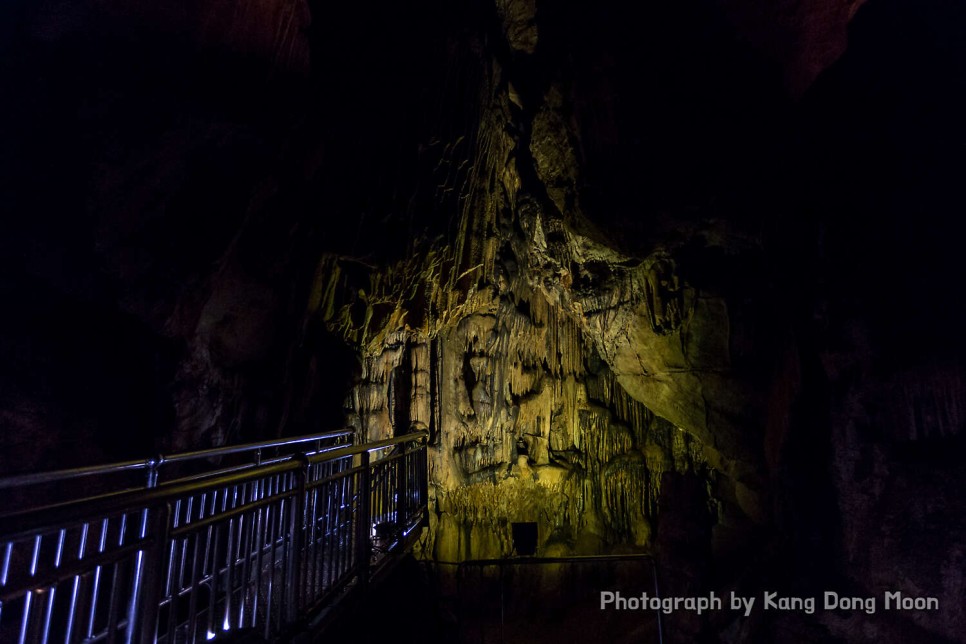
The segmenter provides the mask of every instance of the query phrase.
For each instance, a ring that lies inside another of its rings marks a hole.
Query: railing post
[[[160,455],[155,458],[148,460],[146,464],[146,479],[145,484],[147,488],[153,488],[157,486],[159,475],[159,468],[165,458]]]
[[[371,546],[370,536],[372,519],[370,515],[371,485],[371,474],[369,452],[365,450],[360,453],[361,461],[361,467],[358,492],[359,498],[359,505],[357,519],[358,559],[356,563],[358,570],[360,587],[364,589],[368,585],[370,568]]]
[[[170,537],[171,510],[170,503],[166,502],[148,510],[152,519],[148,523],[148,533],[153,539],[150,549],[141,553],[144,558],[140,583],[141,589],[139,601],[133,602],[131,620],[138,620],[140,633],[134,633],[129,624],[130,641],[148,644],[155,642],[161,601],[165,583],[164,574],[164,559]]]

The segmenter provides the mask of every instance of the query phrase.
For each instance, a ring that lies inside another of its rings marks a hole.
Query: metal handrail
[[[153,488],[118,491],[90,497],[11,512],[0,516],[2,538],[17,538],[27,536],[56,524],[62,527],[67,527],[91,515],[117,514],[164,502],[189,495],[194,492],[212,488],[239,484],[256,479],[297,470],[300,466],[299,461],[290,459],[283,462],[203,480],[185,482],[178,479]]]
[[[206,472],[136,489],[126,489],[0,514],[0,640],[17,642],[84,641],[164,642],[204,640],[237,628],[258,626],[266,637],[279,638],[349,587],[365,588],[376,553],[369,539],[376,523],[390,522],[405,536],[426,519],[426,432],[422,431],[362,445],[320,446],[265,463]],[[180,460],[314,442],[340,433],[195,452],[175,456]],[[130,463],[78,469],[112,472],[130,468]],[[66,480],[37,474],[30,481]],[[78,476],[77,470],[69,470],[66,479]]]
[[[355,446],[351,446],[337,447],[325,452],[311,455],[308,456],[309,462],[317,462],[365,453],[369,453],[404,443],[426,438],[428,437],[428,432],[423,430],[396,437],[393,437],[382,440]]]
[[[111,474],[134,470],[146,470],[159,467],[165,464],[216,457],[245,452],[253,452],[297,445],[312,442],[342,438],[353,435],[353,430],[345,429],[318,434],[301,436],[275,440],[221,447],[167,455],[160,454],[151,458],[101,465],[89,466],[59,470],[12,475],[0,478],[0,489],[20,488],[31,485],[63,481],[90,476]]]
[[[162,463],[171,463],[201,458],[208,458],[261,449],[269,449],[325,440],[333,438],[339,438],[353,435],[353,430],[346,429],[311,435],[306,435],[278,440],[253,443],[234,446],[227,446],[177,454],[165,457],[160,457]]]

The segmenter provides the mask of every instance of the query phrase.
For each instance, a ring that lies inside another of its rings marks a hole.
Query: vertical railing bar
[[[408,528],[412,519],[415,505],[412,498],[411,493],[413,486],[414,465],[413,458],[414,453],[411,449],[411,444],[407,443],[407,450],[404,458],[405,478],[403,487],[399,492],[404,511],[404,528]]]
[[[420,476],[419,471],[420,460],[423,446],[417,443],[414,447],[411,457],[410,468],[410,480],[409,487],[407,491],[412,501],[410,508],[411,515],[410,520],[415,517],[415,513],[423,506],[419,491],[420,488],[419,481]]]
[[[262,551],[264,541],[262,537],[265,524],[264,519],[263,508],[259,507],[256,511],[255,516],[255,559],[254,563],[255,567],[255,600],[251,614],[251,621],[250,625],[253,629],[256,625],[258,610],[258,599],[261,592],[263,563],[262,558]],[[260,482],[258,487],[259,491],[259,495],[262,495],[263,482]],[[263,497],[259,496],[259,500]]]
[[[318,497],[319,487],[314,487],[311,491],[310,503],[305,507],[308,517],[306,525],[305,550],[303,557],[306,567],[305,576],[306,592],[310,595],[310,599],[314,599],[317,592],[316,584],[317,576],[316,542]],[[312,470],[318,470],[317,466],[312,466]]]
[[[23,612],[21,620],[21,626],[18,640],[18,644],[25,644],[27,639],[29,619],[33,598],[33,591],[30,591],[25,595]]]
[[[168,602],[168,634],[173,636],[170,626],[171,624],[171,616],[175,611],[178,591],[173,588],[173,582],[176,570],[178,564],[175,555],[177,547],[173,538],[168,545],[169,552],[168,561],[168,567],[165,584],[165,590],[162,597]]]
[[[303,529],[305,522],[305,507],[306,484],[309,464],[305,457],[301,455],[299,468],[291,473],[292,480],[291,485],[295,493],[289,506],[289,541],[287,551],[287,585],[288,595],[286,604],[288,608],[287,623],[293,623],[297,617],[297,612],[301,607],[304,594],[303,584],[302,555]]]
[[[259,565],[259,550],[262,541],[259,534],[262,525],[261,514],[261,508],[251,511],[250,520],[250,534],[248,550],[248,555],[250,562],[246,584],[248,589],[246,593],[250,595],[250,604],[247,613],[247,620],[246,624],[254,626],[257,614],[260,588]],[[253,481],[252,492],[252,502],[259,502],[263,495],[262,480],[257,478]]]
[[[380,484],[378,493],[379,499],[379,514],[373,517],[373,522],[380,521],[392,521],[393,508],[389,491],[393,475],[395,471],[395,461],[386,461],[378,466],[380,475]]]
[[[112,643],[116,641],[117,617],[117,591],[120,584],[119,581],[121,561],[113,563],[113,570],[111,583],[111,587],[108,604],[108,622],[106,630],[106,635],[107,641]]]
[[[313,601],[318,596],[322,579],[323,570],[320,559],[320,553],[324,545],[326,528],[323,516],[323,508],[325,496],[324,490],[329,486],[324,485],[312,488],[312,500],[313,504],[312,515],[312,537],[306,553],[311,562],[311,570],[308,583]],[[321,476],[320,468],[316,465],[314,480],[319,480]]]
[[[7,583],[14,542],[9,540],[4,547],[3,561],[0,565],[0,587],[5,587]],[[2,603],[0,603],[0,611],[2,611]],[[0,612],[0,616],[2,616],[2,612]]]
[[[309,489],[308,484],[315,480],[313,472],[317,471],[316,466],[307,463],[306,467],[304,503],[301,534],[301,556],[302,567],[300,592],[303,604],[300,609],[312,601],[314,594],[313,582],[314,572],[313,548],[315,524],[315,497],[318,489]]]
[[[117,637],[118,615],[118,593],[120,586],[120,577],[123,560],[114,562],[108,609],[107,641],[113,643]],[[118,533],[117,546],[121,547],[125,546],[124,539],[127,527],[127,520],[128,514],[125,512],[120,515],[121,518]]]
[[[315,542],[312,546],[312,555],[316,570],[312,573],[313,593],[317,596],[322,592],[325,579],[324,550],[329,529],[328,514],[323,518],[323,511],[322,507],[327,497],[327,493],[323,493],[323,489],[328,490],[332,483],[327,483],[324,488],[320,487],[315,488]],[[324,511],[328,513],[328,505]]]
[[[360,488],[361,489],[362,474],[358,472],[351,475],[350,479],[350,505],[344,510],[341,522],[343,538],[346,542],[346,547],[340,554],[342,560],[339,570],[340,577],[353,575],[357,572],[356,561],[359,556],[358,551],[359,540],[357,535],[359,524],[358,518],[362,504]],[[368,527],[364,535],[368,540]],[[334,581],[338,582],[338,578]]]
[[[356,472],[347,477],[348,494],[350,499],[348,507],[340,509],[340,534],[341,538],[337,555],[340,559],[338,570],[338,576],[332,581],[337,584],[340,578],[354,574],[356,570],[356,561],[358,557],[358,524],[357,519],[361,503],[360,482],[362,478],[360,473]],[[341,539],[345,541],[344,548],[341,543]]]
[[[169,545],[168,568],[168,572],[166,576],[164,593],[165,597],[172,597],[172,602],[174,601],[173,597],[177,594],[177,589],[174,588],[176,561],[176,553],[177,547],[174,540],[171,540]],[[180,516],[181,498],[175,500],[173,511],[171,511],[171,528],[177,528],[180,524]]]
[[[351,576],[356,573],[356,562],[358,558],[358,526],[357,519],[361,505],[360,486],[361,474],[357,472],[350,475],[348,479],[348,492],[350,501],[348,507],[343,508],[340,521],[342,536],[346,543],[345,548],[340,551],[339,555],[342,559],[338,569],[340,577]],[[334,581],[338,583],[338,578]]]
[[[221,535],[223,524],[219,523],[214,525],[213,535],[214,543],[212,550],[212,568],[209,597],[208,620],[206,631],[208,637],[213,638],[216,633],[215,616],[217,601],[220,572],[220,566],[219,557],[220,551]]]
[[[243,626],[251,621],[251,616],[257,604],[258,592],[254,582],[256,561],[257,527],[257,512],[253,510],[248,513],[246,521],[245,564],[243,568],[245,605],[245,616],[242,624]],[[258,502],[260,493],[257,479],[252,481],[250,495],[251,503]]]
[[[272,616],[273,595],[274,591],[273,585],[274,579],[273,569],[274,563],[273,547],[274,541],[274,516],[275,508],[273,504],[265,505],[264,515],[263,556],[268,559],[263,559],[262,564],[265,586],[265,604],[264,609],[265,637],[268,638]],[[263,480],[264,490],[264,498],[270,498],[274,493],[274,477],[268,477]]]
[[[310,561],[308,557],[308,532],[309,522],[315,519],[310,517],[308,484],[310,473],[310,465],[305,457],[303,477],[299,494],[301,509],[297,516],[298,540],[296,544],[296,556],[298,560],[297,572],[298,586],[298,602],[297,608],[300,613],[307,605],[312,597],[307,590]]]
[[[353,473],[351,480],[352,503],[344,520],[344,529],[346,537],[350,544],[345,553],[347,557],[344,563],[342,573],[348,575],[355,575],[359,573],[357,564],[360,558],[359,548],[361,543],[359,537],[359,527],[362,522],[359,519],[363,502],[361,489],[363,478],[361,472]],[[364,534],[368,540],[368,527]],[[364,494],[369,495],[369,489]]]
[[[359,560],[363,557],[359,551],[361,547],[360,534],[368,540],[369,532],[367,525],[364,532],[360,532],[360,527],[363,522],[362,512],[363,500],[362,487],[363,477],[361,472],[355,472],[352,476],[352,506],[346,519],[346,534],[352,543],[351,547],[352,559],[345,562],[345,574],[355,576],[359,574]],[[364,493],[368,496],[369,490]]]
[[[240,587],[242,595],[241,602],[241,610],[238,623],[240,628],[244,628],[246,621],[246,616],[250,615],[257,600],[257,590],[253,591],[251,583],[255,541],[255,512],[247,512],[241,520],[244,537],[244,542],[242,546],[244,553],[242,569],[242,577]],[[255,491],[254,486],[250,492],[252,503],[255,499]]]
[[[206,571],[209,570],[212,526],[210,524],[207,529],[208,536],[205,542],[205,547],[201,570],[202,576],[205,576]],[[208,489],[201,493],[199,501],[199,520],[203,519],[214,514],[214,511],[206,515],[206,511],[208,504]]]
[[[321,542],[317,552],[318,566],[319,570],[317,574],[320,579],[320,592],[327,590],[329,586],[329,580],[333,563],[331,553],[331,544],[334,532],[334,523],[332,519],[336,504],[339,500],[333,497],[335,481],[325,483],[325,519],[322,528]]]
[[[189,593],[188,620],[186,637],[188,644],[194,644],[197,636],[197,612],[199,581],[199,567],[201,563],[201,549],[202,531],[196,531],[191,534],[194,538],[194,543],[192,559],[191,582]]]
[[[335,479],[326,483],[324,488],[319,488],[319,493],[324,494],[321,501],[324,505],[324,519],[321,529],[322,533],[317,553],[319,560],[318,567],[319,587],[317,592],[324,593],[329,589],[329,579],[333,563],[331,553],[331,545],[335,529],[333,515],[337,504],[342,502],[336,491],[340,480]],[[325,475],[331,474],[329,470]]]
[[[221,523],[211,523],[205,529],[205,544],[200,573],[202,579],[210,578],[213,585],[218,568],[218,564],[214,557],[217,544],[215,541],[216,529]]]
[[[228,531],[226,545],[226,552],[225,561],[226,565],[225,578],[225,601],[223,627],[224,630],[228,630],[232,621],[232,608],[234,592],[233,575],[233,570],[235,563],[235,556],[234,543],[236,530],[234,519],[229,519],[228,524]]]
[[[377,463],[373,463],[371,454],[369,454],[370,461],[369,472],[369,481],[367,494],[369,501],[369,509],[368,514],[369,520],[366,526],[366,538],[371,539],[372,522],[377,518],[380,510],[379,504],[380,488],[382,484],[381,473],[382,468]]]
[[[324,592],[326,579],[325,553],[331,529],[331,523],[330,518],[332,505],[334,501],[332,491],[334,481],[330,481],[317,488],[317,499],[316,503],[318,528],[314,554],[316,565],[315,577],[316,581],[316,594]],[[326,475],[320,471],[318,475],[320,479]]]
[[[346,487],[345,498],[349,499],[348,511],[342,507],[343,513],[339,520],[343,538],[346,542],[345,547],[340,549],[342,561],[339,565],[339,577],[355,574],[356,560],[359,555],[359,541],[358,537],[359,525],[359,510],[361,502],[359,498],[359,486],[363,476],[356,471],[355,473],[346,475],[345,480]]]
[[[243,527],[243,515],[230,520],[231,533],[229,541],[230,555],[229,567],[232,581],[229,590],[236,615],[232,616],[231,622],[239,626],[242,613],[244,580],[239,573],[239,567],[242,563],[240,559],[240,553],[242,549]],[[237,488],[233,496],[237,501]]]
[[[235,569],[237,580],[229,592],[238,596],[235,602],[236,609],[238,613],[237,619],[232,620],[239,629],[245,625],[245,561],[247,554],[245,550],[245,514],[240,514],[236,520],[235,532],[237,533],[236,541],[237,545],[232,556],[232,565]],[[243,507],[248,504],[247,497],[247,484],[242,483],[241,488],[241,503]]]
[[[248,587],[252,597],[247,624],[254,624],[258,609],[259,585],[258,569],[259,565],[259,545],[260,541],[258,533],[260,529],[260,509],[254,509],[251,514],[251,545],[249,555],[251,559],[251,566],[249,573]],[[253,480],[252,495],[253,502],[259,501],[261,497],[261,490],[260,479]]]
[[[341,492],[339,497],[331,506],[331,511],[328,539],[328,550],[325,554],[326,558],[324,563],[327,567],[326,582],[326,590],[330,589],[335,583],[337,578],[342,574],[341,570],[344,564],[343,554],[353,547],[350,539],[343,545],[345,539],[344,520],[345,513],[344,506],[348,495],[350,505],[354,503],[351,492],[351,475],[345,475],[340,480],[340,486]]]
[[[95,567],[88,624],[86,632],[86,638],[91,638],[95,625],[97,606],[100,594],[100,584],[103,568],[102,564]],[[98,545],[98,554],[102,554],[106,550],[107,535],[109,527],[109,518],[103,518],[101,528],[101,533]]]
[[[421,444],[417,443],[414,447],[411,457],[410,468],[410,483],[407,492],[412,500],[410,508],[411,516],[410,521],[414,515],[423,505],[419,492],[420,488],[419,480],[420,476],[419,470],[421,455],[424,448]]]
[[[275,505],[273,504],[266,507],[268,546],[268,562],[266,598],[265,625],[265,631],[264,636],[267,640],[270,635],[274,589],[274,562],[275,532],[275,524],[273,517]]]
[[[165,569],[164,560],[170,538],[171,518],[171,503],[164,503],[150,510],[149,518],[153,517],[153,522],[149,522],[150,528],[148,532],[154,539],[149,550],[145,551],[142,582],[144,589],[139,612],[141,616],[139,644],[150,644],[157,641],[161,602],[164,595],[161,577]],[[169,604],[169,610],[174,610],[174,599]]]
[[[324,592],[328,591],[332,584],[332,577],[334,569],[339,565],[336,553],[340,538],[339,517],[345,497],[344,493],[346,476],[344,475],[339,478],[327,483],[326,519],[324,549],[322,556]]]
[[[283,496],[279,499],[278,543],[277,565],[280,582],[277,586],[278,590],[277,628],[281,629],[287,621],[287,601],[289,597],[289,587],[291,583],[288,573],[288,545],[289,539],[288,530],[290,522],[288,518],[291,511],[291,503],[287,497]]]
[[[332,505],[336,501],[332,497],[332,480],[312,489],[315,494],[314,500],[315,508],[312,519],[315,530],[315,537],[312,543],[312,596],[315,600],[324,590],[326,570],[325,563],[325,549],[332,531],[330,518]],[[319,462],[316,466],[315,481],[321,480],[331,472],[322,470],[323,464]]]
[[[284,565],[280,565],[280,556],[284,556],[284,529],[286,505],[286,500],[282,495],[282,480],[280,475],[276,475],[274,482],[276,493],[281,494],[275,505],[275,516],[273,520],[273,537],[271,550],[273,587],[272,594],[276,629],[280,628],[282,623],[283,597],[285,590]],[[281,581],[277,577],[281,577]]]
[[[181,548],[177,547],[172,539],[170,551],[172,553],[169,565],[169,576],[173,582],[169,585],[173,588],[170,593],[166,593],[166,598],[168,601],[168,621],[166,631],[167,644],[174,644],[178,617],[177,613],[181,587],[181,581],[174,585],[173,580],[176,572],[178,579],[183,579],[184,558],[180,556],[176,557],[174,552],[177,550],[183,551],[183,542]],[[173,523],[176,527],[180,520],[178,512],[176,509]],[[186,536],[178,539],[178,541],[186,542],[188,537]],[[176,504],[177,509],[181,501],[180,500]]]
[[[206,576],[209,570],[211,571],[211,586],[209,586],[209,601],[214,594],[215,574],[217,573],[218,563],[214,558],[211,540],[214,530],[214,525],[209,525],[205,532],[205,553],[201,560],[201,570],[198,578],[195,582],[195,593],[202,591],[199,585],[200,579]],[[199,520],[214,516],[218,510],[218,490],[207,490],[202,492],[197,514]],[[192,637],[197,637],[197,622],[193,631]],[[200,531],[197,538],[201,539]],[[210,613],[207,620],[211,621]]]
[[[396,460],[388,461],[381,465],[380,470],[381,481],[380,492],[380,515],[373,520],[391,522],[394,520],[394,506],[391,495],[391,487],[396,465]]]
[[[39,560],[39,555],[42,542],[42,535],[37,535],[34,539],[34,547],[31,559],[31,562],[29,571],[30,577],[36,576],[36,572]]]
[[[386,463],[382,468],[381,502],[382,506],[382,511],[378,518],[379,521],[392,522],[395,520],[395,505],[393,501],[391,490],[392,486],[392,482],[396,473],[397,461],[393,460]]]
[[[371,523],[371,511],[369,506],[371,501],[369,452],[365,449],[361,454],[362,468],[360,472],[361,479],[360,484],[361,491],[359,495],[361,503],[357,519],[358,524],[357,529],[359,542],[358,547],[359,548],[357,565],[360,578],[360,585],[363,590],[368,586],[369,578],[369,565],[370,557],[369,546],[370,542],[369,535]]]
[[[132,593],[129,602],[125,643],[130,644],[134,641],[134,630],[136,626],[137,619],[141,612],[140,605],[142,589],[145,552],[143,548],[138,550],[135,556],[135,566],[132,578]],[[138,539],[143,540],[147,538],[147,532],[149,517],[149,508],[142,509],[138,532]]]
[[[7,583],[14,542],[10,541],[6,543],[4,550],[3,563],[1,568],[0,566],[0,586],[6,586]]]
[[[57,585],[53,584],[50,588],[47,600],[47,607],[45,612],[43,629],[41,639],[44,644],[48,641],[50,631],[50,627],[56,594]],[[54,568],[57,569],[61,566],[66,534],[66,529],[61,528],[58,533],[58,539],[55,553]]]
[[[407,518],[406,492],[407,486],[407,449],[408,443],[399,445],[401,456],[397,459],[396,484],[393,496],[394,502],[396,506],[396,521],[398,529],[404,529]]]
[[[186,567],[188,539],[186,538],[181,541],[181,548],[179,572],[176,586],[173,595],[178,596],[185,587],[184,582],[184,578]],[[185,526],[192,524],[191,516],[193,509],[194,495],[189,495],[187,499],[183,523],[180,525]]]
[[[347,494],[349,498],[348,504],[355,504],[352,496],[350,475],[343,478],[343,493],[337,504],[333,505],[333,524],[330,528],[330,539],[328,556],[329,560],[328,588],[331,588],[342,573],[342,569],[345,560],[344,556],[352,547],[352,539],[346,539],[345,523],[347,512],[345,507]],[[348,511],[352,511],[351,506]]]
[[[228,591],[231,595],[232,608],[230,622],[237,627],[241,624],[241,616],[243,612],[244,596],[244,580],[239,568],[244,564],[241,559],[242,543],[244,535],[244,514],[231,520],[231,532],[228,545],[230,554],[229,567],[231,580]]]
[[[70,605],[65,630],[65,642],[69,644],[72,636],[80,591],[82,575],[74,575],[71,593]],[[80,534],[77,557],[78,561],[83,560],[85,552],[87,539],[90,524],[86,522],[82,525]]]

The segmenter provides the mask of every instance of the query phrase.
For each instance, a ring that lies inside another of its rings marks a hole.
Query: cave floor
[[[357,598],[316,638],[317,642],[353,641],[358,642],[417,641],[429,644],[549,643],[574,642],[658,642],[657,624],[652,614],[641,611],[600,611],[598,589],[591,586],[562,598],[541,590],[540,574],[526,574],[502,593],[489,582],[465,582],[458,594],[451,572],[407,556],[363,598]]]

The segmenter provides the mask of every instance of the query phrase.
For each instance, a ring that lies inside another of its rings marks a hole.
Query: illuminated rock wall
[[[311,306],[331,331],[363,349],[362,375],[346,403],[360,438],[375,439],[416,427],[431,430],[432,525],[423,553],[445,561],[510,555],[510,523],[536,521],[541,551],[595,553],[622,547],[652,548],[661,511],[674,512],[674,500],[660,497],[665,473],[687,474],[703,482],[709,512],[716,517],[716,546],[727,551],[770,512],[762,491],[761,456],[755,447],[763,432],[762,406],[745,374],[732,368],[732,346],[741,333],[734,311],[749,317],[747,302],[767,295],[742,293],[742,298],[690,284],[675,259],[687,240],[640,242],[644,255],[629,254],[592,223],[581,207],[579,137],[569,90],[556,82],[535,93],[533,79],[514,57],[530,54],[538,35],[527,23],[524,3],[506,3],[499,9],[511,56],[468,56],[463,74],[478,83],[480,112],[470,130],[439,146],[439,167],[469,167],[460,174],[449,173],[442,188],[455,194],[453,236],[448,247],[426,241],[412,255],[384,269],[351,274],[346,259],[323,258]],[[728,254],[758,253],[757,242],[740,230],[717,224],[718,228],[692,231],[728,241],[723,247]]]

